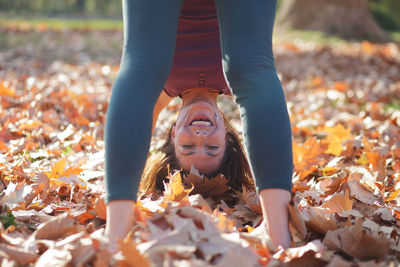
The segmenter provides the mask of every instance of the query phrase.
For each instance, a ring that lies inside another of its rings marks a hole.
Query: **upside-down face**
[[[172,131],[172,140],[174,143],[176,157],[184,170],[189,171],[192,165],[202,173],[206,174],[210,174],[216,171],[220,166],[225,153],[226,143],[226,130],[222,114],[217,106],[206,100],[201,99],[182,106],[175,125]]]

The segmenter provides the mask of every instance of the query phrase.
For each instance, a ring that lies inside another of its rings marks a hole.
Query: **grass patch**
[[[400,43],[400,31],[396,31],[394,32],[390,32],[390,34],[393,39],[393,41]]]
[[[384,106],[385,113],[386,112],[391,113],[391,112],[400,110],[400,99],[395,99],[390,102],[391,103],[386,103]]]
[[[289,40],[294,41],[292,40],[299,39],[305,41],[313,42],[318,45],[322,46],[334,44],[342,44],[347,42],[349,42],[339,37],[327,35],[326,33],[318,31],[299,30],[295,30],[294,29],[283,32],[279,32],[273,35],[278,40]]]
[[[5,229],[6,229],[12,225],[17,226],[15,219],[11,212],[7,211],[4,211],[0,216],[0,221]]]
[[[26,29],[47,30],[47,29],[56,30],[64,30],[68,29],[79,30],[122,30],[123,26],[122,19],[104,19],[82,18],[71,18],[59,17],[55,18],[49,17],[27,17],[11,16],[3,15],[0,19],[0,25],[11,27]]]

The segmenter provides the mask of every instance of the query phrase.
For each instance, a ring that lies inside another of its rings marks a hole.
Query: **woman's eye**
[[[194,147],[194,145],[180,145],[185,149],[190,149]]]
[[[215,151],[216,150],[220,147],[218,146],[207,146],[208,149],[211,150]]]

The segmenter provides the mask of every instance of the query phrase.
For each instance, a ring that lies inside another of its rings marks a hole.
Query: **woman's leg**
[[[127,200],[136,200],[137,191],[149,148],[151,135],[153,107],[167,80],[171,68],[174,54],[178,21],[183,0],[123,0],[124,36],[124,48],[119,72],[114,84],[112,94],[107,113],[105,129],[105,168],[106,202],[122,199]]]
[[[215,0],[220,30],[222,56],[224,73],[235,100],[239,106],[242,121],[245,144],[246,149],[258,189],[277,188],[291,190],[292,166],[292,155],[291,128],[283,90],[275,69],[272,47],[272,35],[276,5],[276,0],[255,0],[251,1],[237,0]]]

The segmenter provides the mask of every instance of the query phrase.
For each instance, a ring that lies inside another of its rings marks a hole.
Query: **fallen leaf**
[[[358,259],[365,260],[378,259],[382,259],[387,255],[388,251],[389,243],[387,239],[383,236],[379,236],[363,229],[362,225],[363,219],[358,219],[355,224],[351,226],[338,229],[332,231],[328,231],[323,241],[324,245],[331,249],[337,250],[341,250],[347,254]]]
[[[80,230],[73,218],[69,217],[66,213],[53,218],[53,219],[45,223],[40,225],[35,231],[32,235],[37,239],[43,239],[56,240],[64,235],[68,233],[75,233]]]

